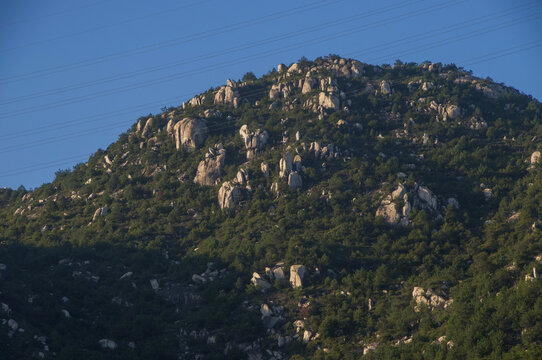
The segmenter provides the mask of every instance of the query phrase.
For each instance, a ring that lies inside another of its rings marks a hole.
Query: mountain
[[[282,64],[260,78],[251,73],[158,114],[143,116],[105,150],[100,150],[72,170],[58,171],[55,180],[32,191],[4,189],[0,191],[0,351],[4,358],[102,359],[542,359],[542,284],[537,273],[542,261],[541,104],[531,97],[489,79],[481,79],[456,66],[427,62],[376,66],[332,55],[310,61],[304,58],[288,67]]]

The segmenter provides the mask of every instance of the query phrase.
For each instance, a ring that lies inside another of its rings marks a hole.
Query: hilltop
[[[0,323],[0,350],[11,358],[108,358],[247,359],[468,358],[536,359],[542,357],[542,286],[537,274],[542,258],[541,110],[542,105],[531,97],[490,79],[481,79],[452,64],[398,62],[392,66],[376,66],[332,55],[310,61],[304,58],[289,66],[281,65],[259,78],[250,72],[158,114],[140,117],[117,141],[70,170],[58,171],[55,180],[32,191],[0,189]]]

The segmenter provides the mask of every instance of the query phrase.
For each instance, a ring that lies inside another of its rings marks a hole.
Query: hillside
[[[542,266],[542,217],[541,104],[529,96],[490,79],[481,79],[456,66],[431,63],[376,66],[332,55],[311,61],[303,59],[289,66],[281,65],[259,78],[251,73],[158,114],[143,116],[105,150],[100,150],[72,170],[58,171],[54,181],[32,191],[0,189],[0,352],[9,358],[84,359],[359,359],[542,359],[542,286],[537,269]]]

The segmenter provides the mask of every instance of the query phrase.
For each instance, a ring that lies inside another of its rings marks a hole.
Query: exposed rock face
[[[245,185],[247,184],[249,179],[248,170],[243,168],[238,171],[235,181],[239,184],[241,185]]]
[[[290,284],[291,284],[293,288],[302,287],[303,285],[303,280],[306,274],[307,270],[305,266],[303,265],[292,265],[290,268]]]
[[[420,199],[426,203],[431,209],[436,210],[437,208],[437,199],[436,197],[427,187],[423,186],[419,186],[418,189],[418,195]]]
[[[461,109],[456,105],[451,104],[446,107],[446,114],[449,119],[456,119],[460,117],[461,115]]]
[[[287,73],[289,75],[302,72],[300,67],[299,64],[295,63],[288,68]]]
[[[317,83],[318,82],[314,79],[310,77],[306,77],[303,82],[302,90],[302,94],[305,94],[311,92]]]
[[[278,175],[282,178],[286,178],[292,170],[293,168],[292,160],[289,152],[288,151],[280,161],[279,164],[280,171]]]
[[[382,80],[380,86],[380,90],[382,95],[388,95],[392,93],[391,82],[384,80]]]
[[[238,89],[238,84],[234,81],[227,79],[227,85],[223,86],[219,89],[215,95],[214,100],[214,104],[224,104],[238,108],[240,101],[240,95]]]
[[[339,108],[340,108],[340,101],[338,96],[333,93],[320,92],[318,99],[318,103],[322,108],[335,110]]]
[[[115,341],[107,339],[101,339],[100,341],[99,339],[99,344],[102,348],[107,349],[113,350],[117,348],[117,344]]]
[[[537,164],[540,161],[541,153],[540,151],[534,151],[531,155],[530,160],[530,164],[533,165]]]
[[[295,190],[301,187],[302,185],[302,179],[298,172],[296,171],[290,173],[288,179],[288,183],[290,190]]]
[[[271,288],[271,284],[260,276],[257,272],[254,272],[252,277],[251,279],[251,283],[256,286],[260,287],[263,292],[264,292],[270,288]]]
[[[453,303],[453,299],[446,299],[436,294],[431,290],[428,289],[427,291],[420,287],[414,287],[412,292],[412,296],[416,303],[415,310],[416,312],[420,312],[421,306],[426,306],[432,309],[438,307],[446,308]]]
[[[218,199],[219,205],[221,209],[228,208],[232,208],[238,200],[240,196],[240,191],[238,187],[230,182],[226,180],[222,185],[218,193]]]
[[[105,207],[101,207],[96,210],[93,216],[93,221],[97,219],[100,216],[105,216],[109,210],[108,206],[103,206]]]
[[[256,131],[250,132],[247,125],[243,125],[239,132],[244,141],[245,147],[247,150],[247,159],[252,159],[258,151],[263,150],[269,138],[269,136],[266,130],[257,129]]]
[[[269,167],[268,163],[264,161],[265,162],[262,162],[260,167],[262,172],[265,177],[269,176]]]
[[[269,98],[272,99],[276,99],[281,97],[285,98],[289,97],[293,90],[293,88],[289,83],[281,82],[282,83],[273,84],[269,92]]]
[[[152,134],[152,132],[153,118],[148,118],[143,129],[141,133],[141,136],[147,138],[151,136]]]
[[[191,151],[203,145],[208,133],[208,129],[204,120],[196,118],[185,118],[173,126],[173,131],[176,147],[178,149],[184,149]]]
[[[225,162],[226,151],[220,143],[213,148],[210,148],[208,153],[205,155],[205,159],[200,162],[198,166],[196,177],[194,178],[194,182],[203,185],[211,186],[215,185],[219,177],[221,176],[223,167]]]
[[[287,69],[286,65],[285,65],[281,63],[281,65],[280,63],[277,67],[277,71],[280,73],[284,73],[283,72],[287,71]]]
[[[395,224],[408,225],[408,218],[411,208],[411,207],[405,187],[400,183],[398,186],[392,193],[382,200],[380,205],[376,212],[376,216],[380,216],[384,218],[388,223]],[[394,201],[397,199],[402,199],[404,204],[401,210],[398,210]]]

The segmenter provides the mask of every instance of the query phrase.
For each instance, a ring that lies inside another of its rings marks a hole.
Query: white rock
[[[540,151],[534,151],[531,155],[530,160],[530,164],[533,165],[537,164],[540,161],[541,153]]]
[[[251,279],[251,283],[256,286],[260,287],[263,292],[264,292],[270,288],[271,288],[271,284],[262,278],[261,277],[257,272],[254,272],[252,277]]]
[[[100,341],[99,339],[99,344],[102,348],[107,349],[113,350],[117,348],[117,344],[115,341],[107,339],[101,339]]]
[[[173,132],[175,141],[176,149],[184,149],[191,151],[200,147],[204,143],[208,133],[208,129],[204,120],[196,118],[185,118],[174,125]]]
[[[17,331],[18,327],[19,327],[18,323],[13,319],[9,319],[8,321],[8,325],[11,330],[13,331]]]
[[[67,319],[71,318],[71,315],[68,310],[64,309],[60,311],[62,312],[60,313],[62,313],[64,317],[69,318]]]
[[[122,280],[133,275],[133,272],[129,271],[131,272],[127,272],[120,277],[119,280]]]
[[[392,93],[391,86],[391,82],[384,80],[382,80],[380,86],[380,88],[382,95],[388,95]]]
[[[158,290],[159,288],[159,284],[157,280],[155,279],[151,279],[150,282],[151,286],[153,290]]]
[[[292,265],[290,268],[290,282],[293,288],[302,287],[303,285],[303,280],[307,271],[306,267],[303,265]]]
[[[281,159],[279,163],[279,170],[280,168],[279,176],[282,178],[286,178],[292,170],[293,169],[293,165],[291,157],[289,152],[287,152]]]
[[[241,194],[239,188],[235,185],[228,181],[227,181],[222,184],[219,190],[218,195],[218,199],[219,205],[221,209],[228,208],[232,208],[239,198]]]
[[[308,343],[310,340],[312,336],[312,332],[308,331],[310,330],[305,330],[303,336],[303,341],[304,343]]]

